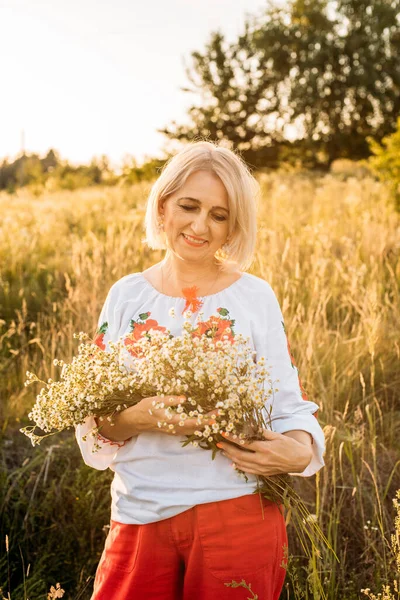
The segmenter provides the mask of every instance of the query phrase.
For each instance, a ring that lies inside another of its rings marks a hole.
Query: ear
[[[165,204],[168,198],[164,196],[159,199],[158,206],[158,214],[164,216],[165,206]]]

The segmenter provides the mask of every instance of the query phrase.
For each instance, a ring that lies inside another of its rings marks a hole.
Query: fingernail
[[[215,424],[217,422],[214,420],[210,420],[209,423],[211,425]]]
[[[229,437],[229,433],[227,432],[221,432],[221,435],[225,437]]]
[[[223,445],[221,443],[217,443],[216,446],[222,449],[223,449]]]

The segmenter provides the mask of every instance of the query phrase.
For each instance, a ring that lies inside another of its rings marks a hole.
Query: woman
[[[189,445],[183,448],[180,442],[199,428],[195,419],[186,419],[184,427],[177,427],[179,416],[173,419],[174,429],[160,429],[157,423],[163,420],[163,409],[154,410],[153,398],[147,398],[117,415],[114,427],[105,420],[99,437],[100,451],[92,454],[93,438],[82,441],[82,436],[97,424],[92,417],[76,428],[76,435],[85,463],[100,470],[111,468],[115,473],[111,490],[112,499],[110,529],[96,574],[92,600],[167,600],[244,599],[248,593],[242,588],[232,588],[223,584],[244,579],[261,600],[277,600],[283,586],[287,553],[287,537],[282,507],[254,494],[258,475],[286,473],[310,477],[323,466],[324,434],[316,418],[317,405],[307,400],[291,355],[279,303],[269,283],[244,271],[252,262],[256,239],[257,183],[241,159],[231,151],[208,142],[197,142],[188,145],[167,163],[149,195],[145,220],[147,244],[152,248],[166,248],[165,259],[142,272],[125,275],[111,287],[100,315],[97,341],[104,347],[110,339],[115,341],[122,335],[127,348],[142,335],[166,328],[174,335],[180,335],[185,314],[194,322],[200,309],[209,326],[233,336],[239,333],[249,337],[258,357],[265,355],[276,391],[272,405],[272,431],[264,430],[265,440],[241,446],[228,440],[220,445],[222,451],[212,460],[209,452]],[[236,472],[232,465],[246,472],[247,481]],[[176,404],[182,399],[173,396],[168,402]]]

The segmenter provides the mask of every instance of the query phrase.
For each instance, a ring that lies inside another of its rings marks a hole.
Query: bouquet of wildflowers
[[[203,333],[201,323],[193,327],[188,320],[192,314],[188,310],[183,327],[183,335],[175,337],[168,332],[151,331],[151,337],[143,336],[134,341],[127,339],[109,343],[109,350],[99,345],[85,333],[73,334],[83,342],[70,364],[55,359],[54,364],[62,367],[60,381],[43,381],[28,371],[25,386],[38,381],[44,385],[29,416],[37,425],[20,429],[31,439],[33,445],[38,444],[43,438],[83,422],[87,416],[106,417],[112,423],[115,414],[149,396],[159,396],[162,400],[152,402],[156,408],[164,408],[162,398],[171,395],[185,395],[188,400],[178,405],[165,407],[165,420],[157,423],[160,428],[173,426],[168,423],[174,412],[180,414],[180,426],[186,419],[195,417],[200,427],[205,414],[215,410],[213,426],[207,425],[187,438],[183,445],[190,444],[218,452],[216,443],[220,441],[222,432],[229,433],[235,439],[249,439],[261,433],[264,422],[262,410],[272,389],[265,384],[270,382],[263,357],[256,363],[248,340],[239,334],[232,340],[227,334],[223,340]],[[47,435],[37,435],[34,430],[38,425]],[[101,427],[93,430],[93,436],[98,432]]]
[[[187,436],[182,445],[190,444],[212,452],[212,459],[219,450],[217,443],[228,439],[221,434],[229,434],[229,438],[239,442],[263,440],[263,429],[270,428],[270,414],[266,409],[267,400],[274,390],[263,356],[256,361],[250,342],[239,333],[232,337],[228,332],[224,335],[212,328],[212,317],[204,324],[199,315],[195,326],[190,323],[191,312],[187,310],[181,336],[172,336],[168,330],[150,330],[151,335],[108,343],[109,349],[93,340],[85,333],[73,334],[82,341],[70,365],[56,359],[54,364],[62,367],[60,382],[43,381],[28,371],[25,386],[37,381],[44,384],[28,417],[47,434],[39,436],[34,432],[35,426],[24,427],[20,430],[30,438],[33,445],[38,444],[43,438],[81,423],[89,416],[106,418],[112,423],[115,414],[147,397],[156,396],[161,398],[153,401],[154,408],[165,408],[165,418],[157,423],[159,428],[174,428],[169,422],[174,413],[180,415],[179,425],[184,425],[185,419],[196,417],[200,429]],[[266,477],[257,476],[257,492],[287,508],[308,558],[315,557],[317,539],[330,546],[319,526],[291,485],[291,477],[285,474]],[[173,406],[163,402],[170,395],[185,396],[187,400]],[[213,423],[201,428],[202,421],[211,411]],[[101,429],[101,424],[89,433],[95,437]],[[237,472],[247,479],[246,474],[236,468]],[[311,542],[312,550],[308,549],[307,538]],[[94,451],[100,446],[95,443]]]

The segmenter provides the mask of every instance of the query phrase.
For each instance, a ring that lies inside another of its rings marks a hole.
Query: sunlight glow
[[[118,164],[127,153],[140,160],[146,155],[159,156],[167,138],[154,131],[170,124],[173,119],[182,122],[192,98],[180,91],[180,87],[188,84],[184,70],[183,59],[188,61],[193,50],[203,51],[211,32],[220,28],[231,40],[241,31],[246,13],[257,13],[266,3],[262,0],[205,0],[200,4],[185,0],[155,0],[145,3],[135,3],[128,0],[97,2],[93,0],[61,0],[55,3],[50,0],[5,0],[0,5],[0,21],[2,28],[0,39],[0,54],[8,59],[2,62],[2,92],[0,96],[0,158],[16,156],[24,145],[26,151],[43,154],[52,147],[60,152],[62,157],[78,162],[87,162],[94,156],[105,154]]]

